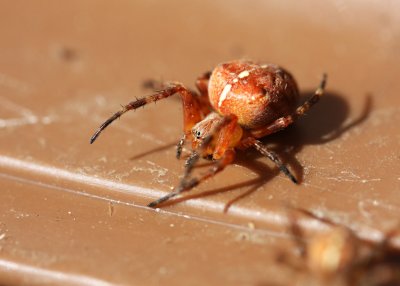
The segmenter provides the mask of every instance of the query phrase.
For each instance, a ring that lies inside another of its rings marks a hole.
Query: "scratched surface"
[[[292,242],[286,230],[287,205],[304,208],[350,227],[364,239],[380,240],[383,232],[398,225],[400,214],[400,126],[400,80],[400,28],[399,5],[396,1],[352,3],[340,1],[293,3],[288,6],[276,1],[236,1],[230,6],[224,1],[191,1],[190,6],[182,1],[122,1],[118,5],[105,1],[69,1],[64,3],[44,1],[4,1],[0,10],[0,251],[0,282],[22,284],[32,281],[39,283],[112,284],[138,284],[157,285],[161,281],[172,284],[198,283],[256,285],[286,284],[290,268],[276,262],[277,253]],[[107,129],[93,145],[89,145],[89,138],[97,127],[123,104],[149,93],[141,84],[148,79],[177,80],[192,88],[196,77],[221,62],[237,58],[248,58],[280,64],[292,72],[300,87],[303,99],[315,89],[323,72],[329,75],[327,94],[315,108],[288,129],[263,141],[276,150],[302,182],[296,187],[271,164],[251,150],[238,155],[236,162],[219,175],[157,212],[142,206],[170,191],[179,183],[183,162],[175,160],[175,145],[181,135],[182,111],[178,98],[172,98],[126,115]],[[308,219],[301,225],[308,230],[321,231],[322,225]],[[282,275],[270,275],[280,270]]]

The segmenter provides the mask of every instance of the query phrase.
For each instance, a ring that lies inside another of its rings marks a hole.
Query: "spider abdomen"
[[[297,85],[294,79],[288,72],[277,66],[272,64],[265,65],[259,64],[249,61],[240,60],[221,64],[214,69],[211,75],[208,88],[210,101],[214,108],[219,114],[224,115],[235,114],[238,118],[238,123],[245,128],[252,129],[264,126],[283,116],[292,113],[296,106],[299,96]]]

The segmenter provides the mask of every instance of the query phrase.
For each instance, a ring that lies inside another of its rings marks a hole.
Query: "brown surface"
[[[365,1],[357,4],[340,1],[308,1],[283,5],[278,1],[236,1],[229,5],[222,1],[147,1],[121,1],[117,5],[107,1],[4,1],[0,10],[0,183],[0,284],[58,283],[93,284],[100,282],[131,285],[182,284],[289,284],[288,267],[274,263],[277,251],[286,247],[291,240],[283,233],[286,214],[283,203],[309,209],[352,227],[362,237],[377,241],[384,230],[397,226],[400,213],[399,123],[400,22],[398,1]],[[294,126],[264,141],[278,146],[277,150],[301,179],[301,186],[295,186],[266,160],[251,152],[240,155],[236,164],[185,197],[190,199],[169,206],[158,212],[142,206],[172,189],[179,181],[183,162],[174,160],[174,145],[179,137],[182,124],[180,102],[176,99],[170,99],[126,116],[111,126],[93,146],[89,146],[89,138],[98,125],[122,104],[148,93],[141,88],[142,81],[151,78],[181,81],[192,88],[195,77],[220,62],[243,57],[280,64],[292,72],[305,96],[316,87],[323,71],[328,73],[328,93],[312,111]],[[310,222],[303,227],[320,229],[321,225]],[[225,215],[222,210],[230,201],[235,201]]]

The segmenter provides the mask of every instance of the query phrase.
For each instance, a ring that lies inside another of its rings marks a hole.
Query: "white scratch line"
[[[222,104],[225,99],[226,99],[227,95],[231,89],[232,87],[232,85],[231,84],[227,84],[224,88],[220,96],[218,105],[220,108]]]
[[[364,179],[356,178],[348,178],[339,176],[337,177],[326,177],[326,179],[332,180],[340,182],[358,182],[365,183],[374,182],[378,182],[382,180],[381,178]]]
[[[0,166],[13,168],[27,170],[31,172],[44,174],[53,177],[65,179],[71,181],[80,182],[92,185],[104,187],[112,189],[137,193],[150,197],[164,195],[164,193],[162,192],[121,183],[114,182],[103,179],[92,177],[88,175],[82,174],[77,173],[54,167],[41,165],[20,160],[11,157],[5,156],[0,155]]]
[[[16,118],[4,119],[0,119],[0,128],[10,127],[17,126],[32,124],[36,124],[39,121],[38,118],[32,111],[9,100],[4,97],[0,97],[0,99],[1,107],[7,109],[16,113],[22,117]]]
[[[45,183],[22,178],[11,175],[4,174],[0,173],[0,178],[3,178],[15,181],[33,185],[38,186],[44,188],[53,189],[59,191],[80,195],[94,199],[105,201],[111,203],[123,205],[140,209],[148,210],[173,216],[181,218],[188,219],[221,226],[239,230],[248,230],[249,227],[239,224],[235,224],[223,221],[216,220],[195,216],[179,213],[173,212],[161,209],[160,208],[152,209],[146,206],[140,205],[134,204],[136,203],[122,201],[110,198],[92,194],[72,189],[52,185]],[[289,235],[274,231],[265,229],[256,229],[254,231],[260,234],[268,235],[274,237],[286,238],[290,238]],[[273,221],[281,221],[281,219],[285,220],[287,218],[282,218],[278,215],[272,212],[271,219],[273,216]],[[186,202],[190,205],[198,206],[204,208],[204,203],[195,203],[191,202]],[[259,212],[253,213],[249,216],[253,219],[255,214],[258,216],[262,214]],[[218,211],[222,210],[224,206],[219,206]],[[265,214],[263,212],[263,218],[265,218]]]
[[[5,167],[26,170],[33,173],[37,173],[61,179],[70,180],[109,189],[116,191],[129,192],[152,198],[157,198],[166,194],[166,192],[134,186],[127,184],[114,182],[104,179],[92,177],[88,175],[79,174],[53,167],[45,166],[13,158],[6,156],[0,155],[0,167]],[[251,208],[247,208],[232,206],[228,212],[233,215],[240,215],[240,217],[247,217],[250,219],[258,218],[265,222],[281,225],[283,221],[287,220],[286,216],[267,211],[260,212]],[[124,202],[102,197],[97,195],[47,184],[0,173],[0,177],[9,177],[13,179],[28,183],[71,193],[102,200],[110,201],[138,208],[149,210],[148,207],[135,204],[131,202]],[[187,205],[204,209],[205,208],[212,211],[221,212],[224,208],[225,204],[222,202],[217,202],[210,200],[193,199],[185,202]],[[192,216],[189,217],[195,220],[222,226],[227,227],[244,230],[249,228],[238,224],[234,224],[222,221]],[[258,231],[270,236],[286,238],[291,237],[278,232],[262,229]],[[170,212],[165,210],[160,211],[179,217],[187,217],[179,213]]]
[[[95,278],[83,275],[62,272],[54,270],[50,270],[24,264],[18,263],[13,262],[5,260],[0,260],[0,267],[4,268],[10,271],[14,271],[17,273],[26,274],[32,277],[27,278],[30,280],[34,279],[30,282],[40,282],[44,284],[52,283],[70,285],[92,285],[105,286],[116,285],[111,283]]]
[[[43,166],[23,161],[5,156],[0,156],[0,166],[26,169],[36,173],[42,173],[56,177],[73,180],[109,188],[116,190],[120,190],[131,191],[151,197],[165,195],[165,192],[147,189],[120,183],[117,183],[84,175],[73,173],[56,168]],[[265,210],[261,211],[256,209],[232,206],[229,211],[230,214],[250,219],[281,226],[287,223],[288,218],[287,215]],[[0,173],[0,177],[6,178],[39,186],[66,192],[80,195],[92,198],[147,210],[152,210],[147,207],[130,202],[126,202],[80,191],[22,178]],[[195,216],[189,216],[185,214],[173,212],[161,209],[155,209],[151,211],[164,213],[173,216],[180,217],[239,230],[249,230],[249,227],[224,221]],[[223,210],[225,205],[214,201],[202,200],[193,200],[185,201],[187,205],[204,209],[212,210],[217,212]],[[382,237],[382,233],[375,229],[361,225],[357,227],[357,232],[362,237],[377,241]],[[268,236],[287,239],[291,239],[290,235],[272,230],[260,228],[252,231]],[[318,231],[325,230],[325,227],[321,224],[308,223],[303,226],[306,228]]]

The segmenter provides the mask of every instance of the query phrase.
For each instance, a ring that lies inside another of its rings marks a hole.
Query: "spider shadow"
[[[367,94],[364,101],[363,108],[358,117],[347,123],[351,109],[344,96],[333,92],[327,92],[316,105],[312,107],[306,115],[299,118],[295,123],[284,130],[266,137],[260,140],[279,155],[284,164],[287,164],[294,172],[300,184],[303,180],[304,170],[295,156],[307,145],[322,145],[340,138],[344,133],[367,120],[373,107],[373,100],[371,95]],[[301,94],[301,102],[303,102],[313,94],[313,91]]]
[[[254,152],[250,152],[249,156],[243,156],[242,154],[238,153],[235,160],[235,164],[241,165],[257,174],[259,176],[254,179],[220,188],[204,191],[200,193],[192,194],[188,194],[182,197],[175,198],[171,200],[165,202],[160,205],[164,206],[168,206],[173,205],[180,202],[192,199],[205,197],[210,196],[243,188],[250,187],[250,188],[240,195],[231,200],[226,203],[224,208],[224,212],[227,212],[230,207],[236,202],[254,192],[274,177],[279,174],[279,169],[272,169],[266,164],[257,160],[255,155],[259,156]]]
[[[293,125],[282,131],[266,137],[260,140],[265,144],[279,156],[284,164],[288,166],[293,172],[299,183],[303,182],[304,174],[304,168],[296,158],[296,156],[306,145],[321,145],[337,139],[347,131],[367,120],[373,108],[373,100],[371,95],[367,94],[365,98],[362,111],[358,117],[347,123],[351,109],[344,96],[338,93],[328,92],[321,98],[320,102],[310,109],[306,116],[302,116]],[[280,173],[278,169],[274,168],[272,173],[266,174],[269,167],[265,167],[261,170],[253,164],[263,156],[254,150],[249,150],[239,155],[238,159],[235,163],[241,165],[254,171],[259,175],[257,182],[265,183]],[[255,188],[251,188],[227,203],[225,211],[235,202],[251,194],[261,186],[257,185]],[[315,92],[313,91],[302,93],[300,102],[303,102]]]
[[[291,126],[282,131],[264,138],[261,141],[278,154],[284,164],[288,165],[300,183],[303,181],[304,172],[300,162],[296,159],[296,155],[307,145],[321,145],[339,138],[344,133],[367,120],[371,112],[373,105],[372,95],[366,95],[362,111],[358,117],[347,123],[351,109],[346,99],[346,97],[338,93],[328,91],[315,106],[312,107],[306,116],[302,116]],[[235,164],[242,166],[252,171],[257,174],[257,178],[240,183],[231,185],[221,188],[206,191],[196,194],[188,194],[163,203],[162,206],[167,206],[191,199],[209,196],[221,193],[249,187],[251,187],[225,204],[224,213],[235,203],[251,194],[280,173],[278,168],[272,168],[261,160],[267,162],[267,159],[253,149],[241,152],[237,152]],[[131,158],[136,159],[149,154],[169,148],[174,144],[170,143]],[[304,102],[308,98],[313,95],[314,91],[308,91],[301,94],[301,98],[300,102]]]
[[[176,142],[172,142],[164,145],[160,146],[157,147],[144,152],[138,154],[130,157],[129,160],[135,160],[140,159],[144,157],[152,154],[155,153],[170,149],[171,147],[176,146],[177,143]]]

